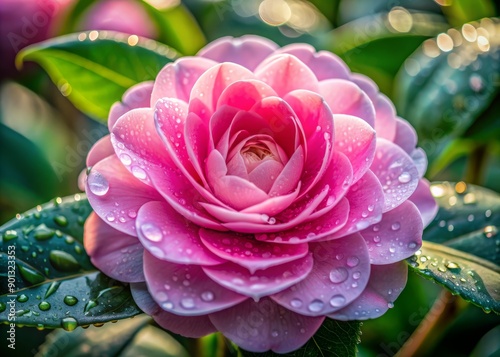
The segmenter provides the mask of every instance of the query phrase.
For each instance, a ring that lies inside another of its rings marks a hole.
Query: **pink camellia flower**
[[[195,57],[184,57],[164,67],[153,83],[143,83],[131,88],[109,113],[110,135],[100,140],[90,152],[86,162],[91,169],[84,186],[94,211],[85,225],[85,246],[95,265],[107,275],[130,284],[136,303],[165,329],[195,338],[218,330],[244,349],[257,352],[271,349],[282,353],[297,349],[311,337],[326,318],[345,320],[376,318],[386,312],[406,284],[407,268],[403,260],[420,248],[423,227],[434,217],[437,207],[422,176],[426,168],[426,155],[416,147],[416,133],[406,121],[397,117],[393,106],[370,79],[351,72],[337,56],[300,43],[280,48],[268,40],[250,35],[239,39],[223,38],[208,45]]]

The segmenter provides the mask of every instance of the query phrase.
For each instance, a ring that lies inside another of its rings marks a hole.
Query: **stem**
[[[434,303],[429,312],[409,338],[403,345],[394,357],[405,357],[409,356],[418,357],[425,356],[436,344],[440,339],[449,323],[453,321],[461,309],[460,299],[453,295],[447,290],[442,290],[438,298]]]

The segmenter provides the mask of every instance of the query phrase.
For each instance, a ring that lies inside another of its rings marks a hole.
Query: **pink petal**
[[[353,116],[342,114],[334,114],[335,132],[335,150],[339,151],[348,157],[351,163],[353,170],[353,182],[357,182],[365,173],[371,165],[375,153],[376,145],[376,134],[372,127],[363,120]]]
[[[190,113],[186,119],[184,133],[186,148],[190,162],[206,187],[208,188],[208,184],[206,182],[204,173],[202,167],[204,167],[204,162],[208,155],[209,143],[209,138],[208,125],[201,120],[196,114]]]
[[[298,349],[308,341],[322,324],[324,317],[308,317],[294,313],[276,304],[271,300],[266,298],[256,302],[250,300],[219,313],[214,313],[209,316],[214,326],[226,336],[243,349],[254,352],[263,352],[270,350],[279,353],[288,353]]]
[[[417,187],[413,194],[410,196],[409,200],[413,202],[419,210],[423,223],[424,228],[427,227],[437,214],[439,208],[436,201],[432,195],[430,191],[430,186],[429,182],[425,179],[420,179]]]
[[[344,308],[329,315],[330,318],[346,321],[353,320],[364,320],[379,317],[385,313],[393,304],[406,285],[407,277],[407,265],[403,262],[386,265],[371,265],[370,279],[367,286],[363,292],[359,297]]]
[[[375,126],[378,138],[384,138],[390,141],[394,140],[396,133],[396,112],[393,104],[386,96],[379,92],[377,85],[369,78],[360,74],[352,74],[351,78],[362,90],[368,94],[375,108],[376,115]]]
[[[342,79],[328,79],[320,82],[320,93],[330,108],[333,114],[345,114],[358,117],[366,122],[373,128],[375,124],[375,109],[370,99],[366,93],[351,81]]]
[[[256,80],[241,80],[230,85],[222,92],[218,100],[217,108],[226,105],[243,110],[248,110],[265,97],[276,96],[276,92],[264,82]]]
[[[154,107],[157,101],[162,98],[173,98],[181,100],[187,103],[189,100],[191,91],[195,83],[202,74],[210,68],[216,65],[216,62],[204,58],[196,57],[183,57],[172,63],[167,64],[158,74],[155,81],[153,90],[151,95],[150,106]]]
[[[309,67],[308,67],[294,56],[286,54],[272,56],[268,61],[267,61],[259,66],[255,71],[256,77],[271,86],[276,92],[281,97],[294,90],[299,89],[306,89],[317,93],[319,88],[316,77]]]
[[[277,177],[272,184],[272,186],[269,191],[269,196],[272,197],[279,196],[290,193],[292,191],[297,187],[300,178],[303,172],[304,164],[304,155],[303,148],[299,147],[291,157]]]
[[[251,297],[256,300],[263,297],[279,292],[297,283],[302,280],[310,273],[313,266],[312,255],[306,255],[305,257],[286,263],[271,267],[251,273],[248,269],[234,263],[229,262],[216,266],[209,266],[203,267],[203,271],[212,279],[229,290]]]
[[[205,201],[198,190],[188,181],[183,173],[176,168],[165,168],[162,176],[158,175],[152,176],[152,182],[155,188],[172,207],[180,214],[192,222],[202,227],[219,230],[227,230],[221,224],[204,210],[200,203]]]
[[[220,285],[208,278],[199,265],[190,265],[176,264],[158,259],[145,250],[144,257],[144,272],[149,291],[156,303],[160,305],[162,309],[177,315],[186,316],[198,316],[207,314],[211,312],[219,311],[244,301],[247,297],[235,293],[224,288]]]
[[[90,203],[95,212],[108,224],[119,231],[133,236],[137,236],[135,228],[136,213],[145,202],[161,200],[161,197],[155,189],[146,185],[136,178],[128,171],[125,168],[116,156],[111,156],[98,162],[91,170],[87,179],[85,190]]]
[[[335,207],[314,220],[307,220],[307,222],[296,226],[288,230],[282,232],[263,234],[256,234],[256,239],[263,241],[294,245],[300,243],[314,241],[339,231],[347,222],[349,214],[349,203],[347,199],[343,198],[336,205]]]
[[[296,260],[305,256],[308,252],[308,244],[285,245],[277,246],[279,245],[256,241],[251,237],[244,236],[233,233],[223,233],[205,229],[201,229],[200,234],[201,240],[210,251],[223,259],[237,264],[248,269],[252,274],[257,271]]]
[[[350,71],[346,65],[338,56],[327,51],[322,51],[316,52],[314,48],[307,44],[290,44],[276,51],[277,53],[294,55],[296,57],[309,67],[314,73],[319,81],[332,78],[339,78],[348,79]]]
[[[252,183],[246,180],[236,176],[226,175],[227,171],[223,157],[217,150],[213,150],[209,155],[206,163],[207,177],[209,183],[213,190],[215,196],[223,202],[232,207],[238,210],[243,209],[261,202],[268,198],[267,194]]]
[[[143,263],[143,255],[144,249],[137,238],[123,233],[116,230],[99,218],[96,213],[92,213],[86,221],[84,229],[84,244],[85,250],[90,257],[92,262],[100,271],[114,279],[126,282],[140,282],[145,280],[142,269]]]
[[[269,198],[261,203],[248,207],[240,212],[247,213],[259,213],[267,215],[273,216],[278,214],[291,205],[296,199],[300,190],[301,186],[300,182],[298,182],[297,186],[293,192],[283,195]]]
[[[394,140],[394,143],[399,146],[407,153],[411,155],[417,144],[417,135],[415,129],[405,120],[397,117],[396,122],[396,132]]]
[[[193,112],[198,115],[201,119],[208,123],[217,106],[218,100],[221,94],[227,87],[233,83],[241,80],[254,79],[254,74],[247,69],[234,63],[221,63],[209,69],[203,73],[193,86],[189,100],[189,112]]]
[[[367,248],[362,237],[358,233],[343,238],[319,243],[310,243],[310,250],[314,255],[314,267],[308,277],[292,287],[270,297],[284,307],[302,315],[311,316],[323,316],[344,307],[359,296],[367,284],[370,274],[370,267]]]
[[[238,38],[224,37],[212,42],[198,52],[197,57],[205,57],[220,62],[233,62],[252,70],[278,47],[274,42],[273,42],[264,38],[249,35]]]
[[[338,238],[348,234],[360,231],[375,223],[381,221],[384,204],[384,194],[379,181],[375,175],[369,169],[360,180],[350,187],[349,191],[345,196],[349,202],[349,216],[346,223],[342,229],[335,233],[330,238]]]
[[[415,166],[416,166],[419,174],[419,178],[423,177],[426,171],[428,163],[427,158],[427,156],[425,152],[422,148],[415,148],[411,153],[411,157]]]
[[[106,135],[100,139],[93,145],[88,154],[86,160],[86,166],[91,167],[98,162],[107,157],[114,154],[115,152],[111,143],[110,135]]]
[[[164,145],[158,134],[154,124],[153,112],[150,108],[144,109],[131,110],[120,118],[115,124],[111,136],[111,141],[118,157],[124,166],[137,178],[147,184],[151,186],[150,175],[155,173],[163,166],[171,165],[172,162]]]
[[[117,102],[111,107],[110,112],[108,118],[108,128],[111,133],[114,125],[121,116],[127,112],[133,109],[140,108],[148,108],[149,106],[151,95],[153,88],[153,81],[148,81],[137,84],[128,89],[123,95],[122,102]]]
[[[422,243],[422,236],[423,224],[417,207],[411,201],[406,201],[389,212],[384,213],[380,222],[362,231],[361,233],[368,247],[371,264],[391,264],[405,259],[413,255],[420,247]]]
[[[238,109],[228,106],[224,106],[217,109],[210,119],[209,128],[210,139],[209,143],[210,145],[209,150],[212,150],[216,148],[221,152],[224,157],[226,157],[229,149],[229,131],[231,124],[234,120],[235,115],[241,113]],[[224,138],[224,142],[220,143],[222,138]]]
[[[419,181],[419,174],[416,166],[415,166],[411,157],[398,146],[384,139],[379,138],[377,141],[376,153],[370,168],[379,179],[383,187],[385,198],[385,203],[384,212],[388,211],[395,208],[409,198],[415,190]]]
[[[166,312],[155,302],[149,293],[145,283],[135,283],[131,285],[131,292],[133,297],[139,308],[149,315],[151,315],[158,324],[165,329],[174,333],[187,337],[198,338],[217,331],[216,329],[210,321],[208,315],[198,316],[180,316]]]
[[[270,191],[277,179],[283,172],[283,165],[280,163],[272,159],[268,159],[260,162],[257,167],[255,167],[247,177],[248,180],[265,192],[268,192],[270,196],[278,196],[275,191]],[[283,193],[287,193],[294,188],[286,184],[290,182],[294,182],[296,186],[300,177],[302,165],[301,164],[297,171],[291,173],[296,175],[292,179],[284,180],[281,185],[284,189]],[[235,156],[242,157],[239,154]],[[288,164],[294,164],[289,161]],[[240,177],[244,178],[246,177],[242,176]]]
[[[204,247],[200,240],[199,233],[200,228],[188,221],[180,215],[168,204],[164,202],[148,202],[141,207],[138,213],[136,223],[136,227],[140,241],[147,250],[158,259],[165,260],[173,263],[188,264],[211,265],[219,264],[224,262]]]

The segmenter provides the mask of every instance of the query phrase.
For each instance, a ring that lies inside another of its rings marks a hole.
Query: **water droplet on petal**
[[[346,301],[345,297],[343,295],[337,294],[339,295],[334,295],[330,300],[330,305],[333,307],[340,307],[344,305]]]
[[[158,227],[152,224],[148,223],[141,225],[141,230],[145,237],[150,240],[154,242],[158,242],[162,240],[163,236],[162,232],[161,231]]]
[[[315,299],[308,305],[308,309],[312,312],[318,312],[322,310],[324,305],[324,304],[321,300]]]
[[[107,180],[100,172],[93,170],[92,169],[88,177],[87,181],[90,191],[94,194],[98,196],[104,196],[109,190],[109,184]]]
[[[401,227],[400,223],[398,222],[396,222],[392,224],[391,227],[392,230],[395,231],[399,230]]]
[[[295,298],[290,301],[290,305],[295,308],[299,308],[301,307],[303,303],[302,300]]]
[[[119,157],[122,163],[127,166],[131,164],[132,161],[130,156],[127,154],[124,153],[119,156]]]
[[[210,291],[206,291],[201,294],[201,299],[206,302],[208,302],[213,301],[214,297],[214,294]]]
[[[359,258],[355,257],[356,256],[352,256],[347,259],[347,265],[350,267],[356,267],[359,263]]]
[[[329,276],[330,277],[330,281],[337,284],[340,283],[344,282],[348,277],[348,270],[342,267],[332,269]]]
[[[410,173],[407,172],[403,172],[399,175],[398,180],[399,182],[404,184],[410,182],[412,178]]]
[[[133,166],[131,171],[134,176],[139,179],[142,180],[146,179],[147,175],[145,171],[141,168],[137,166]]]
[[[181,306],[186,309],[191,309],[195,307],[195,304],[193,299],[191,298],[183,298],[181,301]]]

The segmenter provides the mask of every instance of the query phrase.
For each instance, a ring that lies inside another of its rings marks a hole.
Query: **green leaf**
[[[128,286],[112,279],[97,271],[92,265],[83,248],[83,225],[92,208],[82,193],[71,197],[59,198],[50,203],[36,207],[0,227],[0,264],[4,269],[1,274],[0,297],[0,311],[15,311],[15,323],[30,326],[53,328],[61,327],[70,330],[78,326],[99,323],[126,318],[140,313],[132,298]],[[8,314],[1,314],[0,322],[11,321]]]
[[[467,0],[454,0],[449,2],[441,8],[452,24],[456,26],[462,25],[464,23],[480,19],[486,17],[490,17],[495,15],[495,6],[491,0],[477,0],[473,1]]]
[[[124,357],[134,357],[138,356],[159,357],[187,357],[188,355],[180,344],[164,331],[152,325],[152,321],[150,317],[144,315],[128,320],[120,321],[100,327],[91,326],[87,329],[78,329],[70,333],[63,330],[54,331],[48,337],[46,342],[40,347],[37,356],[42,357],[82,357],[89,356],[89,350],[93,356]]]
[[[272,357],[276,356],[301,357],[331,356],[332,357],[352,357],[356,356],[357,345],[360,341],[360,337],[361,333],[360,328],[362,323],[357,321],[352,321],[344,322],[326,318],[324,322],[313,337],[301,348],[293,352],[286,354],[277,354],[273,352],[257,353],[241,350],[243,356],[248,357]]]
[[[440,209],[435,219],[424,231],[424,242],[421,250],[413,257],[409,259],[411,268],[417,273],[438,283],[488,312],[493,311],[500,314],[500,242],[498,231],[500,224],[500,196],[494,192],[478,186],[468,185],[462,182],[455,184],[444,182],[432,184],[431,190],[439,205]]]
[[[68,35],[42,42],[25,48],[17,55],[16,62],[17,66],[21,68],[23,61],[35,61],[43,67],[60,90],[78,109],[87,114],[105,122],[110,108],[113,103],[120,100],[126,90],[137,83],[154,79],[163,66],[174,59],[177,55],[175,51],[168,47],[151,40],[109,31],[91,31]]]
[[[411,123],[417,131],[422,147],[430,146],[435,147],[449,136],[457,136],[463,134],[483,111],[490,105],[498,90],[498,79],[500,75],[500,62],[498,61],[500,40],[491,33],[500,31],[500,22],[496,19],[484,19],[479,22],[468,24],[463,30],[449,29],[446,34],[441,34],[435,39],[428,40],[411,56],[406,60],[396,79],[395,102],[399,113]],[[434,151],[430,156],[438,154]]]
[[[388,92],[392,87],[393,78],[406,58],[426,39],[434,36],[445,29],[444,19],[438,15],[427,13],[412,13],[400,8],[397,13],[379,13],[354,20],[335,29],[323,38],[321,47],[329,50],[339,55],[349,66],[355,72],[359,72],[375,78],[382,90]]]

